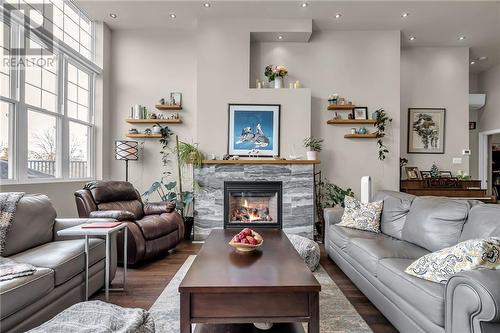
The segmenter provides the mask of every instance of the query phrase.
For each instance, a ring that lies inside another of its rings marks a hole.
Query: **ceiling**
[[[470,66],[472,72],[480,72],[500,63],[500,1],[337,1],[318,0],[300,1],[231,1],[223,0],[193,1],[189,0],[177,1],[159,0],[155,1],[123,0],[106,1],[88,0],[80,0],[80,5],[94,19],[106,22],[112,30],[133,29],[194,29],[198,18],[305,18],[313,20],[313,31],[324,30],[402,30],[402,47],[421,46],[470,46],[471,59],[476,63]],[[116,18],[109,17],[111,13],[117,14]],[[406,18],[402,18],[402,13],[409,13]],[[458,40],[458,36],[465,36],[464,40]],[[341,14],[341,18],[334,18],[337,13]],[[210,3],[210,7],[204,7],[205,2]],[[416,37],[412,42],[408,39],[412,36]],[[479,60],[480,57],[487,57],[487,60]],[[307,3],[307,7],[302,7],[301,3]],[[176,18],[171,18],[169,14],[175,14]]]

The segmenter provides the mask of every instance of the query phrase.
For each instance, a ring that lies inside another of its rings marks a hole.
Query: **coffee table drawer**
[[[309,316],[309,297],[307,293],[228,293],[222,294],[218,293],[191,293],[191,318],[220,318],[243,317],[305,317]]]

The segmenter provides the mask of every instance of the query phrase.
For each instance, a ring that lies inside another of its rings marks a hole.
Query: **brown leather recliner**
[[[181,242],[184,236],[184,226],[182,218],[175,210],[175,204],[170,202],[159,202],[143,204],[139,193],[131,183],[122,181],[95,181],[85,185],[84,189],[75,192],[75,196],[79,217],[112,218],[127,223],[128,230],[127,245],[127,256],[129,264],[135,264],[147,259],[166,254],[173,248]],[[118,262],[123,264],[123,234],[118,235]]]

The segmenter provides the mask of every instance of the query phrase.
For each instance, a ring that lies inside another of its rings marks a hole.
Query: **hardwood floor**
[[[110,292],[110,302],[125,307],[136,307],[149,309],[170,281],[189,255],[197,254],[202,244],[187,242],[183,242],[169,255],[154,261],[149,262],[137,267],[130,267],[128,270],[128,279],[127,292]],[[387,333],[398,332],[358,289],[340,269],[326,254],[323,247],[321,247],[321,264],[354,307],[375,333]],[[122,279],[122,269],[119,267],[115,278],[116,284],[121,283]],[[92,299],[104,300],[104,292],[100,292],[92,297]]]

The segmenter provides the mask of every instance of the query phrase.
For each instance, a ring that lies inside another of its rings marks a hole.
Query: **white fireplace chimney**
[[[372,195],[372,188],[371,177],[369,176],[363,176],[361,179],[361,194],[360,198],[362,203],[368,203],[371,201]]]

